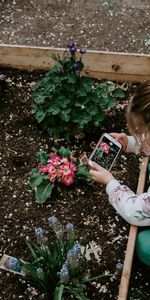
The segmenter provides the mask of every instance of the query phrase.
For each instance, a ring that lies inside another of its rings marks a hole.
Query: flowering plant
[[[71,136],[79,138],[84,136],[85,132],[92,132],[99,128],[107,115],[107,110],[113,109],[116,105],[116,98],[124,98],[124,94],[123,90],[113,83],[109,81],[101,81],[99,82],[91,78],[87,77],[88,70],[84,70],[83,56],[86,51],[84,48],[78,50],[74,42],[70,42],[67,49],[61,58],[58,54],[53,54],[53,58],[55,63],[53,67],[46,73],[44,77],[33,86],[33,90],[32,97],[34,101],[32,111],[38,123],[45,129],[55,138],[63,137],[68,138]],[[86,76],[80,76],[85,74]]]
[[[45,202],[47,198],[51,196],[52,191],[54,187],[59,187],[59,190],[63,190],[79,180],[83,180],[87,182],[89,181],[89,173],[87,169],[83,166],[81,166],[79,162],[72,156],[69,148],[62,147],[58,150],[52,147],[53,152],[48,156],[43,150],[37,151],[37,156],[40,160],[39,166],[31,171],[29,175],[29,182],[31,187],[35,189],[35,193],[37,202],[41,204]]]
[[[76,298],[82,300],[88,300],[86,293],[86,283],[92,280],[95,280],[100,277],[107,276],[111,276],[115,274],[100,275],[92,279],[89,273],[85,273],[85,264],[86,260],[85,257],[86,249],[82,253],[80,243],[76,239],[73,224],[69,223],[66,226],[66,230],[64,231],[61,226],[58,220],[55,216],[51,216],[53,217],[48,218],[49,223],[52,227],[56,235],[57,239],[49,242],[45,235],[44,231],[41,227],[35,229],[35,233],[37,241],[36,243],[32,242],[28,242],[28,246],[31,252],[33,258],[33,262],[27,263],[22,262],[21,268],[25,275],[25,280],[30,283],[35,287],[48,294],[49,298],[55,300],[59,300],[63,299],[63,295],[68,294],[72,295]]]

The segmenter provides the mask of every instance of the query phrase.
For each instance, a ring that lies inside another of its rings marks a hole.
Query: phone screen
[[[105,136],[103,136],[102,140],[98,143],[95,149],[93,154],[92,154],[90,158],[93,162],[94,161],[103,167],[109,170],[110,170],[118,155],[121,149],[121,147],[120,147],[114,143],[108,138]]]

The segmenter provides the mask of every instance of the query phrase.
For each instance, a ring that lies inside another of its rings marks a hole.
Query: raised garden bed
[[[55,214],[64,225],[69,222],[73,223],[79,237],[86,237],[87,242],[93,241],[100,246],[102,251],[99,254],[100,259],[99,263],[92,255],[91,260],[87,263],[93,275],[98,275],[107,272],[114,273],[118,262],[124,263],[125,254],[129,231],[130,226],[121,218],[118,216],[108,202],[108,198],[103,188],[96,184],[89,187],[83,184],[69,190],[69,193],[64,197],[57,193],[52,196],[51,200],[40,206],[35,201],[35,196],[28,184],[28,175],[30,171],[37,163],[35,154],[40,148],[46,151],[51,149],[53,145],[57,146],[68,145],[78,153],[83,150],[90,154],[94,143],[96,143],[102,132],[119,131],[127,131],[125,115],[125,109],[128,103],[128,96],[132,94],[136,85],[129,85],[129,90],[126,100],[122,101],[118,101],[115,109],[113,113],[93,137],[87,135],[83,141],[70,140],[67,144],[63,140],[55,141],[46,133],[40,129],[31,113],[31,107],[32,103],[31,94],[31,86],[32,82],[38,80],[42,73],[38,71],[25,71],[14,69],[9,69],[1,68],[1,73],[6,74],[6,81],[1,91],[1,163],[2,171],[1,194],[1,242],[1,255],[5,253],[25,260],[29,260],[29,253],[26,246],[25,239],[29,237],[33,239],[35,227],[44,227],[48,232],[47,218],[51,215]],[[47,299],[41,293],[33,294],[33,290],[26,286],[22,279],[18,280],[18,276],[1,271],[1,283],[0,299]],[[114,174],[118,179],[128,184],[136,193],[139,173],[140,158],[130,154],[121,156],[120,160],[113,169]],[[89,285],[88,291],[88,295],[91,300],[100,299],[117,299],[119,286],[121,277],[121,272],[119,276],[100,279],[98,284],[94,285]],[[36,68],[31,60],[30,51],[23,47],[19,48],[21,52],[18,65],[17,64],[16,47],[6,47],[0,47],[0,59],[1,65],[6,67],[8,60],[8,66],[13,66],[12,59],[15,61],[15,66],[19,67],[19,64],[26,61],[26,56],[28,53],[28,62],[24,67]],[[148,292],[149,290],[147,273],[144,266],[138,263],[138,270],[133,263],[134,276],[129,294],[129,299],[134,299],[140,295],[136,288],[136,275],[140,284],[143,298],[138,299],[148,299]],[[119,79],[119,69],[114,70],[111,65],[118,65],[118,59],[117,54],[102,54],[96,52],[97,58],[108,57],[111,64],[109,70],[104,68],[102,73],[97,73],[98,77]],[[138,69],[139,74],[135,75],[135,82],[138,78],[141,80],[148,79],[150,74],[141,74]],[[41,61],[40,50],[31,48],[31,53],[37,53]],[[94,70],[91,66],[96,66],[91,58],[88,68]],[[127,56],[120,54],[119,62],[122,67],[124,65],[120,59]],[[121,80],[129,79],[129,70]],[[140,56],[142,62],[147,61],[147,57]],[[127,299],[125,294],[118,299]],[[116,59],[111,63],[111,55]],[[132,80],[134,82],[134,74],[131,74]],[[22,51],[26,54],[23,60]],[[48,56],[50,51],[55,50],[47,50]],[[129,268],[130,269],[132,261],[132,254],[131,261]],[[130,62],[134,56],[131,55]],[[89,54],[93,58],[91,51]],[[42,51],[45,55],[44,48]],[[109,76],[112,71],[111,78]],[[134,251],[134,244],[132,248]],[[20,66],[23,67],[23,63]]]

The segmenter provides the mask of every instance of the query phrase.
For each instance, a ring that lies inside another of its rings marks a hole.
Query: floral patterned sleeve
[[[117,180],[111,180],[113,181],[109,182],[106,188],[106,191],[109,197],[109,201],[111,204],[116,210],[128,223],[133,224],[139,226],[150,226],[150,192],[144,193],[138,196],[126,186],[125,185],[121,185]]]

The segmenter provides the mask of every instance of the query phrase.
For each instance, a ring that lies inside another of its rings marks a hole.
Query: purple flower
[[[86,49],[84,48],[80,48],[80,52],[81,54],[85,54],[86,53]]]
[[[70,48],[69,49],[69,50],[72,55],[75,54],[76,50],[77,52],[77,47],[75,46]]]
[[[67,48],[73,48],[75,46],[74,42],[70,41],[67,46],[69,47]]]
[[[79,70],[80,68],[80,64],[81,63],[77,62],[73,64],[73,68],[76,70]]]

